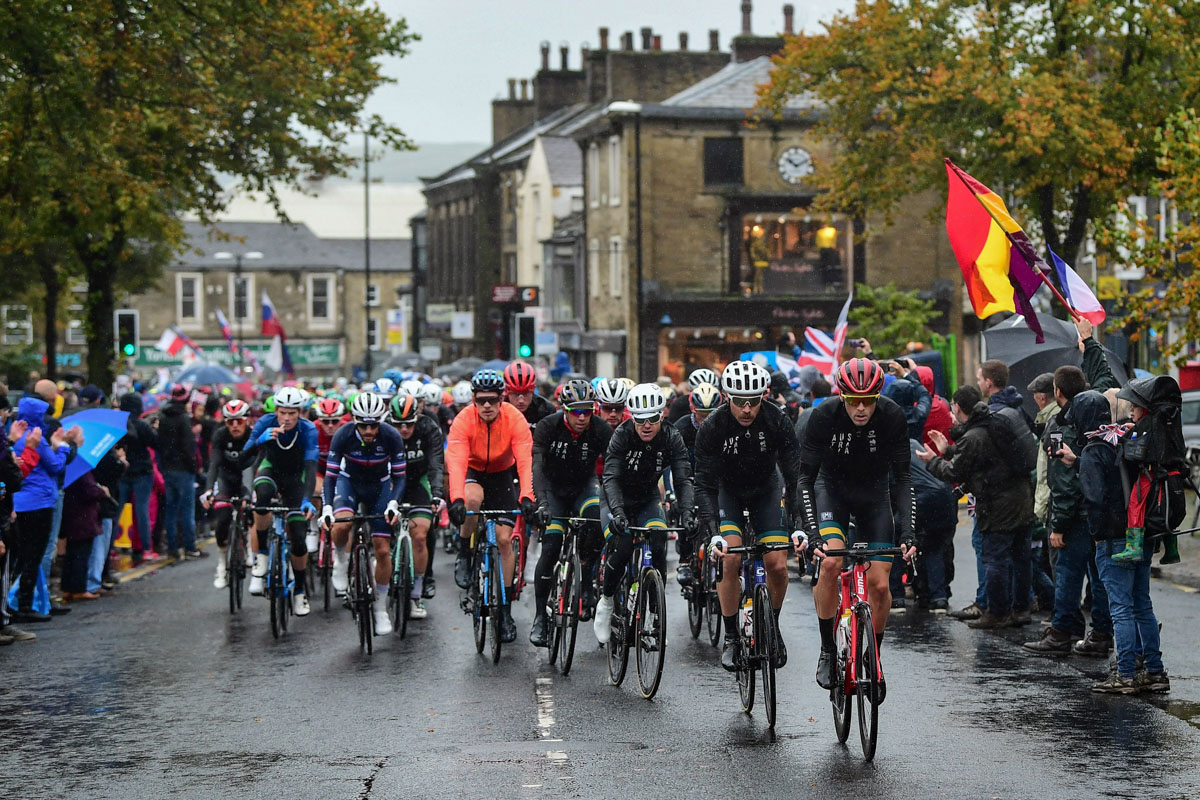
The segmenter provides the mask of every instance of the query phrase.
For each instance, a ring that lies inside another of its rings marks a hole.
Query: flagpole
[[[995,216],[990,208],[980,200],[978,195],[968,182],[964,178],[960,169],[950,158],[944,158],[946,164],[950,166],[963,184],[989,215],[1009,241],[1011,246],[1016,246],[1016,243],[1000,221]],[[1073,319],[1077,321],[1082,317],[1059,291],[1047,277],[1043,271],[1031,263],[1030,268],[1035,272],[1045,285],[1049,287],[1053,294],[1071,314]]]

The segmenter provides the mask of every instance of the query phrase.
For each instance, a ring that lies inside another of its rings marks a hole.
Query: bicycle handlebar
[[[465,512],[467,516],[478,516],[486,518],[491,517],[497,517],[511,515],[518,515],[522,513],[520,509],[515,509],[511,510],[485,510],[473,511],[469,510]]]
[[[652,532],[661,532],[665,533],[676,532],[685,532],[689,529],[682,527],[663,527],[629,526],[625,529],[630,532],[637,532],[641,533]]]
[[[826,557],[848,557],[856,559],[868,559],[875,556],[884,555],[902,556],[904,552],[898,547],[880,548],[876,549],[856,548],[829,550],[824,551]]]
[[[594,523],[598,524],[600,520],[587,517],[550,517],[551,521],[555,521],[580,524]]]
[[[729,546],[724,549],[724,554],[755,554],[763,552],[770,552],[786,550],[793,550],[793,545],[789,542],[780,542],[782,543],[759,544],[749,545]],[[715,549],[711,551],[716,556],[717,552]]]
[[[303,508],[291,508],[284,506],[255,506],[252,510],[256,513],[264,514],[267,513],[289,513],[293,512],[298,513],[304,513]]]

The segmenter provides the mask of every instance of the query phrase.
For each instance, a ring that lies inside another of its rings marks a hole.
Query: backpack
[[[1182,523],[1186,513],[1185,487],[1191,484],[1186,461],[1186,450],[1182,430],[1181,399],[1177,388],[1172,391],[1160,391],[1153,399],[1152,408],[1123,440],[1121,454],[1126,466],[1150,478],[1149,493],[1146,500],[1144,526],[1146,538],[1174,532]]]
[[[994,446],[1002,456],[1000,474],[1011,481],[1020,478],[1027,479],[1036,468],[1038,455],[1037,442],[1024,418],[1017,409],[1003,408],[989,413],[985,427]]]

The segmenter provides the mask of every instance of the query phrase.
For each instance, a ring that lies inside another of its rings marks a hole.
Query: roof
[[[717,72],[662,102],[661,106],[696,108],[750,109],[758,102],[757,87],[769,81],[772,65],[770,57],[762,56],[746,62],[729,64]],[[789,98],[784,109],[797,110],[811,110],[820,106],[819,101],[810,93]]]
[[[566,186],[583,185],[583,176],[582,156],[579,145],[571,138],[560,136],[542,136],[541,141],[547,164],[552,186]]]
[[[277,222],[219,222],[210,227],[194,221],[186,221],[184,225],[186,248],[172,265],[174,269],[229,269],[236,263],[231,259],[219,259],[215,257],[218,252],[238,253],[261,252],[263,258],[243,261],[243,269],[263,270],[332,269],[342,268],[354,271],[363,269],[363,243],[361,239],[323,239],[317,236],[305,224],[288,224]],[[407,239],[372,239],[372,268],[382,270],[410,270],[411,248]]]
[[[411,271],[411,240],[394,238],[372,238],[370,247],[371,271]],[[320,241],[337,260],[338,265],[348,270],[357,271],[364,269],[365,253],[363,238],[327,238]]]

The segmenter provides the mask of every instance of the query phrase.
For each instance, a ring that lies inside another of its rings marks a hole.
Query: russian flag
[[[1101,325],[1106,320],[1106,314],[1102,306],[1092,291],[1079,275],[1047,246],[1047,252],[1057,274],[1062,293],[1072,308],[1081,316],[1087,319],[1095,326]]]
[[[229,345],[231,351],[236,355],[237,349],[230,325],[220,308],[217,308],[215,313],[221,330]]]
[[[273,304],[265,290],[262,293],[262,313],[261,334],[265,336],[271,337],[275,336],[286,337],[283,327]]]

